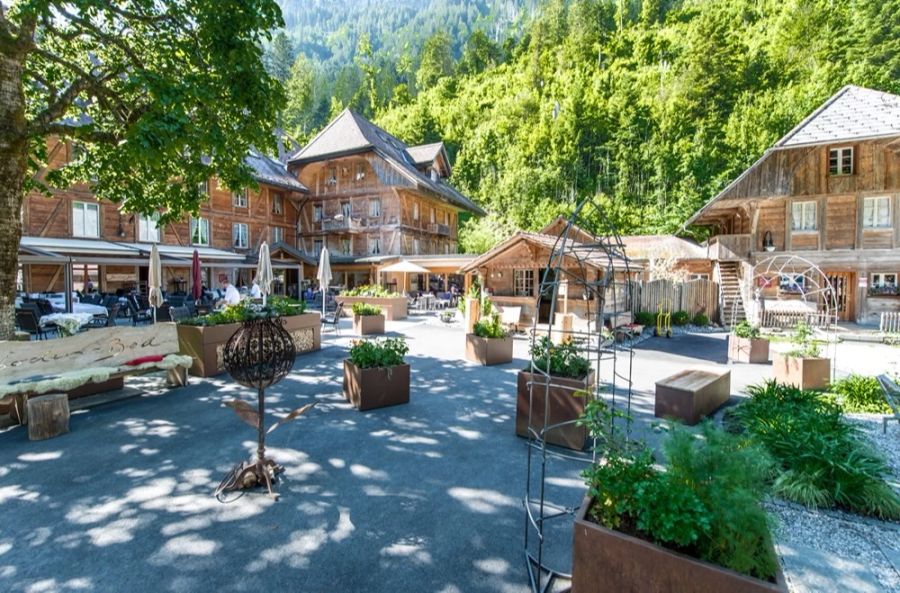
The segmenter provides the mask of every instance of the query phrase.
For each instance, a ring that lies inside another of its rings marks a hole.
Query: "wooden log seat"
[[[656,417],[680,419],[689,425],[694,425],[704,417],[712,414],[730,398],[730,371],[714,369],[690,369],[679,372],[656,383],[655,412]]]
[[[64,393],[54,393],[32,397],[27,400],[27,416],[30,420],[28,424],[28,432],[29,440],[44,440],[69,432],[69,417],[70,419],[68,396]]]
[[[66,394],[67,399],[96,392],[97,387],[117,388],[122,386],[122,378],[132,375],[139,375],[163,370],[167,372],[167,381],[170,386],[182,386],[187,384],[187,371],[193,360],[188,356],[180,355],[176,329],[174,323],[158,323],[150,326],[98,328],[66,338],[38,341],[0,343],[0,412],[19,424],[27,424],[28,399],[50,392]]]

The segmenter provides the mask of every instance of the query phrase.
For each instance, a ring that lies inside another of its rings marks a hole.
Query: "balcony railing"
[[[450,235],[450,226],[448,225],[436,223],[432,223],[428,225],[428,231],[439,235],[448,236]]]
[[[748,259],[753,247],[753,235],[749,234],[737,234],[733,235],[718,235],[710,238],[708,244],[708,256],[710,260],[717,261],[742,261]]]
[[[347,217],[340,217],[333,219],[325,219],[321,221],[321,231],[349,231],[351,232],[364,230],[364,226],[360,220]]]

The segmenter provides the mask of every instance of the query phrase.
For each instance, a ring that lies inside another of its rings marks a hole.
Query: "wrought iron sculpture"
[[[266,430],[264,425],[265,405],[265,389],[281,381],[291,371],[296,353],[295,345],[291,336],[284,328],[280,319],[271,317],[264,313],[258,317],[244,322],[226,344],[223,359],[225,368],[239,385],[257,389],[258,406],[254,407],[245,401],[236,399],[226,403],[244,421],[258,430],[258,445],[256,459],[238,464],[220,484],[216,491],[217,499],[224,491],[253,488],[265,483],[270,496],[277,498],[272,486],[277,474],[283,472],[284,468],[265,456],[265,441],[266,435],[285,423],[297,418],[316,404],[308,404],[293,411]]]

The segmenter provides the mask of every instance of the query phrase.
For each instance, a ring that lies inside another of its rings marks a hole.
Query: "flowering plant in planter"
[[[743,320],[732,328],[732,334],[740,338],[751,339],[756,339],[762,337],[758,326],[751,325],[747,320]]]
[[[393,367],[405,364],[405,357],[409,349],[404,339],[400,338],[388,338],[380,341],[374,340],[356,340],[352,342],[349,354],[349,361],[360,369]]]
[[[358,302],[352,304],[352,311],[355,316],[376,316],[382,314],[382,310],[380,306],[362,302]]]
[[[343,391],[346,399],[361,411],[388,406],[408,403],[410,392],[410,365],[405,362],[404,358],[408,351],[408,346],[402,338],[389,338],[381,341],[359,340],[352,342],[348,358],[344,362],[344,372]]]
[[[395,294],[378,285],[364,285],[341,292],[341,295],[353,297],[356,296],[362,296],[386,298],[396,296]]]
[[[543,336],[531,346],[530,351],[534,366],[551,375],[572,378],[579,378],[587,375],[590,370],[590,363],[587,358],[581,355],[576,345],[572,342],[567,342],[557,345],[553,344],[549,337]]]
[[[494,313],[488,317],[484,317],[475,324],[474,329],[474,334],[480,338],[497,339],[502,339],[508,337],[509,333],[502,325],[498,314]]]
[[[286,317],[300,315],[306,312],[306,303],[286,297],[273,296],[267,299],[267,305],[255,304],[249,299],[244,299],[233,305],[226,305],[221,310],[213,311],[206,315],[189,318],[179,321],[179,325],[202,326],[212,326],[245,322],[252,319],[262,317]]]

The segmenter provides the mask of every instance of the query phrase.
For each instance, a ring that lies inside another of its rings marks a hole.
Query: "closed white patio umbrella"
[[[325,315],[326,301],[328,287],[332,279],[332,273],[330,265],[330,258],[328,249],[323,247],[320,253],[320,259],[317,274],[317,279],[319,282],[322,293],[322,298],[323,302],[322,307],[322,314]]]
[[[271,293],[271,288],[274,278],[272,268],[269,248],[267,242],[264,241],[260,246],[257,270],[256,281],[260,288],[263,300],[263,306],[265,306],[267,301],[267,295]]]
[[[149,303],[153,309],[153,316],[154,324],[156,321],[156,310],[163,304],[164,300],[162,292],[162,280],[161,261],[157,245],[153,244],[151,248],[148,276],[149,291],[148,296]]]

